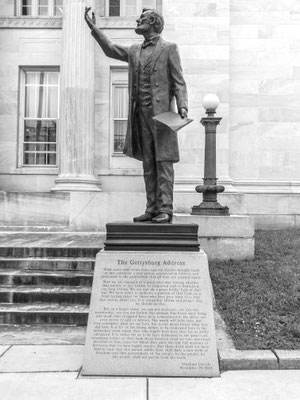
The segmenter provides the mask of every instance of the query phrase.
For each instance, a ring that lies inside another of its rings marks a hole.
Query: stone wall
[[[208,93],[216,93],[222,101],[217,114],[223,118],[218,130],[218,148],[217,169],[219,177],[223,180],[228,178],[228,146],[229,88],[229,0],[206,0],[202,1],[194,0],[188,2],[188,6],[183,6],[183,2],[179,0],[175,1],[164,1],[164,15],[167,23],[164,36],[167,40],[174,41],[178,44],[182,59],[183,68],[188,88],[190,106],[189,115],[195,121],[179,133],[179,138],[181,153],[181,161],[176,170],[178,178],[182,183],[188,179],[198,181],[203,176],[204,142],[203,128],[198,122],[204,114],[202,103],[203,96]]]
[[[255,0],[251,1],[239,0],[230,0],[230,72],[230,175],[240,189],[247,187],[258,192],[269,191],[270,186],[276,187],[278,192],[288,190],[289,186],[298,192],[300,163],[300,44],[298,31],[300,20],[300,3],[296,0]],[[282,182],[287,184],[283,187]]]

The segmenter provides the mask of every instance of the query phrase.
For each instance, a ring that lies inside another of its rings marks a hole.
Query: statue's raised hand
[[[90,29],[92,29],[94,28],[96,24],[96,20],[94,12],[92,12],[92,18],[90,18],[89,14],[88,14],[91,9],[91,7],[85,7],[85,12],[84,17],[86,22]]]

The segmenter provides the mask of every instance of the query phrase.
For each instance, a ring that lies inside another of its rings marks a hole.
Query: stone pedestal
[[[59,160],[59,175],[53,190],[58,191],[99,191],[100,189],[95,173],[94,156],[95,146],[94,131],[94,44],[89,29],[84,20],[85,0],[65,0],[63,22],[62,36],[61,91],[59,145],[60,153]],[[93,1],[89,1],[89,6],[93,6]]]
[[[228,215],[218,216],[179,214],[174,214],[173,219],[176,224],[188,224],[195,223],[199,225],[198,232],[198,236],[200,243],[200,247],[204,250],[207,255],[209,260],[225,260],[234,259],[238,260],[249,259],[254,259],[254,247],[255,243],[254,234],[254,220],[251,216],[237,215]]]
[[[144,252],[124,251],[101,251],[97,256],[93,284],[82,375],[131,376],[172,376],[195,377],[212,377],[219,376],[219,372],[213,312],[211,287],[206,254],[202,252],[172,252],[148,251]]]

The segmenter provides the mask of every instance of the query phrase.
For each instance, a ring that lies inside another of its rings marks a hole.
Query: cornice
[[[54,17],[43,18],[33,17],[0,17],[0,29],[62,29],[62,18]]]
[[[0,17],[0,28],[5,29],[9,28],[14,29],[62,29],[62,18],[58,17]],[[136,26],[135,17],[102,17],[97,19],[97,26],[102,29],[134,29]]]

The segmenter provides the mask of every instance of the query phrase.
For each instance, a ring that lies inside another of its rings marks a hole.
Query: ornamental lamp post
[[[220,103],[219,98],[214,94],[207,94],[203,99],[202,105],[206,110],[207,116],[201,119],[201,123],[205,128],[205,157],[204,172],[203,185],[196,186],[195,190],[199,193],[203,193],[203,201],[197,206],[193,206],[192,209],[191,215],[229,215],[229,210],[227,206],[220,205],[217,200],[217,194],[222,192],[226,189],[221,185],[217,185],[216,170],[216,128],[222,119],[214,116],[216,110]]]

